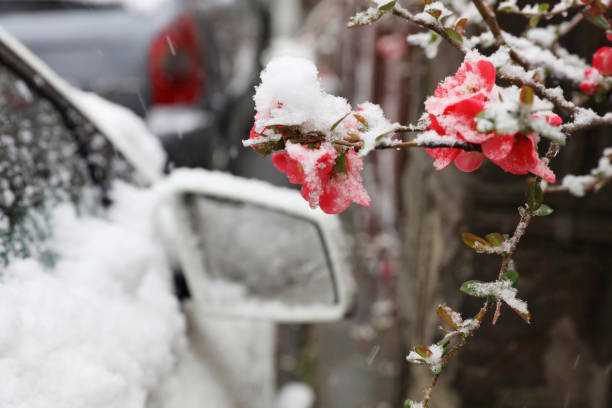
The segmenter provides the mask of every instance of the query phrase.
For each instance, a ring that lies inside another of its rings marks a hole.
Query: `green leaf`
[[[503,275],[501,279],[503,280],[507,280],[511,282],[513,287],[516,287],[519,277],[519,273],[515,270],[511,269],[506,271]]]
[[[462,37],[458,32],[451,28],[445,28],[444,30],[448,35],[449,37],[458,43],[462,43]]]
[[[505,239],[503,235],[499,233],[495,232],[497,233],[491,233],[486,235],[485,238],[494,246],[500,246],[504,243]]]
[[[543,198],[543,193],[539,183],[535,182],[531,182],[528,187],[527,204],[532,212],[537,210],[541,206]]]
[[[405,401],[404,404],[403,408],[421,408],[421,404],[418,402],[409,399]]]
[[[520,96],[520,102],[526,105],[532,105],[534,100],[534,91],[532,87],[527,85],[523,85],[521,89]]]
[[[538,11],[541,12],[545,12],[549,10],[550,8],[550,4],[546,3],[540,3],[538,6]]]
[[[521,206],[519,206],[518,209],[518,211],[521,217],[523,216],[526,210],[525,207]]]
[[[391,10],[395,5],[397,0],[393,0],[379,6],[378,9],[384,12],[387,12]]]
[[[603,15],[599,14],[595,15],[587,12],[588,13],[584,13],[584,15],[589,22],[590,22],[601,29],[605,30],[609,30],[612,29],[612,27],[605,17]]]
[[[471,233],[462,233],[462,239],[465,244],[476,251],[480,253],[484,253],[492,249],[491,244],[487,241],[482,238]]]
[[[349,112],[346,114],[333,124],[331,128],[330,127],[330,131],[334,131],[339,124],[349,115],[352,113],[350,112]]]
[[[537,27],[541,18],[541,15],[533,15],[529,20],[529,25],[532,29],[533,28]]]
[[[535,211],[534,210],[534,215],[539,216],[547,216],[553,213],[554,211],[552,208],[547,205],[543,204]]]
[[[468,295],[480,298],[487,298],[490,294],[482,290],[482,286],[484,282],[476,280],[471,280],[463,283],[460,288],[460,291]]]

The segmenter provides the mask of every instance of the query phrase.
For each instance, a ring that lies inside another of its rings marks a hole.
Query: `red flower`
[[[272,161],[278,170],[287,174],[289,181],[293,184],[303,184],[301,191],[302,196],[307,200],[312,208],[320,207],[327,214],[337,214],[347,209],[352,201],[365,206],[370,206],[370,199],[362,184],[360,172],[364,163],[356,152],[351,150],[342,155],[338,155],[337,151],[331,144],[323,145],[318,149],[309,149],[299,144],[288,143],[286,147],[288,153],[277,153],[272,156]],[[338,165],[338,160],[344,160],[344,165]]]
[[[539,158],[535,140],[531,134],[525,136],[521,132],[513,136],[502,136],[499,138],[506,138],[505,141],[498,145],[487,142],[482,145],[483,154],[504,170],[510,173],[520,175],[531,173],[541,177],[551,183],[555,183],[555,175],[545,163]],[[510,149],[506,155],[500,154],[500,152],[506,152],[508,148],[507,141],[511,140]],[[492,159],[495,155],[499,159]]]
[[[540,176],[551,182],[555,179],[554,173],[539,159],[534,135],[524,135],[520,133],[505,135],[499,135],[494,132],[480,132],[476,129],[475,117],[485,109],[487,103],[497,100],[491,95],[495,82],[495,68],[489,61],[480,60],[475,62],[466,61],[459,69],[454,77],[450,77],[440,84],[432,97],[426,101],[425,106],[430,115],[431,124],[430,128],[442,136],[449,136],[457,140],[481,145],[482,152],[461,150],[456,148],[434,148],[425,150],[435,159],[434,166],[437,170],[441,170],[453,162],[461,171],[470,172],[479,168],[485,156],[506,171],[515,174],[526,174],[530,172]],[[561,117],[550,112],[543,115],[550,125],[557,126],[562,123]]]
[[[481,133],[476,130],[474,122],[476,115],[483,111],[488,100],[495,83],[495,68],[489,61],[479,60],[475,62],[466,61],[460,67],[454,77],[449,77],[440,84],[432,97],[427,100],[425,104],[426,108],[430,114],[431,124],[430,128],[436,131],[439,135],[451,136],[458,140],[474,143],[481,143],[493,137],[494,133]],[[448,148],[425,149],[435,160],[434,165],[436,169],[441,170],[454,161],[456,166],[463,171],[470,172],[475,170],[482,164],[483,156],[478,152],[465,152],[460,149]]]
[[[598,81],[594,79],[588,79],[591,77],[598,77],[597,71],[593,69],[590,69],[585,71],[586,80],[580,84],[580,88],[585,94],[590,95],[596,93],[599,85]]]
[[[612,75],[612,47],[602,47],[594,54],[593,59],[593,67],[599,71],[603,76],[607,76]]]

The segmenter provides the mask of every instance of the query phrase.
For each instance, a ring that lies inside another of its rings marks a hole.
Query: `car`
[[[0,28],[0,123],[2,130],[0,156],[0,256],[3,265],[0,272],[0,400],[2,407],[117,407],[160,407],[233,406],[270,407],[274,397],[274,322],[335,321],[350,309],[353,285],[346,263],[345,240],[337,217],[310,210],[296,191],[203,169],[176,169],[167,174],[167,157],[159,141],[133,112],[70,86],[10,34]],[[188,295],[179,299],[172,284],[173,273],[182,274]]]
[[[258,1],[244,0],[54,0],[38,1],[0,0],[0,25],[19,39],[54,70],[78,88],[97,93],[105,98],[128,108],[146,120],[150,130],[161,139],[172,165],[226,169],[243,135],[248,133],[252,119],[252,87],[259,71],[259,57],[267,42],[268,25],[265,8]]]

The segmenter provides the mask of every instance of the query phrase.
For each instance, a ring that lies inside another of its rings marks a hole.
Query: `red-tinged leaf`
[[[471,233],[462,233],[462,239],[465,244],[476,251],[480,253],[484,253],[492,249],[491,244],[487,241],[482,238]]]
[[[429,9],[431,10],[427,10],[427,13],[434,17],[437,21],[442,13],[442,11],[438,9]]]
[[[495,325],[500,315],[501,305],[501,301],[499,300],[497,300],[496,309],[493,317],[492,324],[493,325]]]
[[[520,310],[510,307],[528,324],[530,324],[531,316],[531,315],[530,311],[527,310],[526,312],[518,311]]]
[[[462,18],[458,20],[454,28],[457,33],[463,36],[465,33],[465,28],[468,21],[467,18]]]
[[[414,350],[417,354],[426,359],[430,357],[431,357],[432,353],[427,346],[415,346]]]
[[[459,329],[463,323],[463,319],[462,319],[460,314],[446,304],[442,304],[438,306],[436,311],[441,320],[450,326],[456,329]]]

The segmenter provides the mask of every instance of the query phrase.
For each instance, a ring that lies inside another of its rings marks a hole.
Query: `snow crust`
[[[34,259],[15,260],[3,271],[0,281],[0,357],[0,406],[13,408],[118,407],[146,407],[149,393],[156,388],[161,378],[173,369],[174,351],[180,349],[185,341],[184,322],[171,286],[169,268],[150,228],[149,216],[153,199],[150,192],[122,184],[116,184],[113,195],[116,203],[105,218],[77,217],[72,206],[62,204],[53,211],[54,236],[49,242],[50,249],[56,254],[56,266],[50,270]]]
[[[570,193],[575,196],[582,197],[586,194],[586,189],[596,181],[596,178],[590,175],[577,176],[573,175],[566,175],[562,181],[562,186],[567,188]]]
[[[431,355],[427,357],[423,357],[413,350],[408,354],[407,359],[410,363],[424,364],[428,365],[433,372],[439,372],[442,367],[442,358],[444,351],[444,346],[437,344],[433,344],[427,347],[431,353]]]

